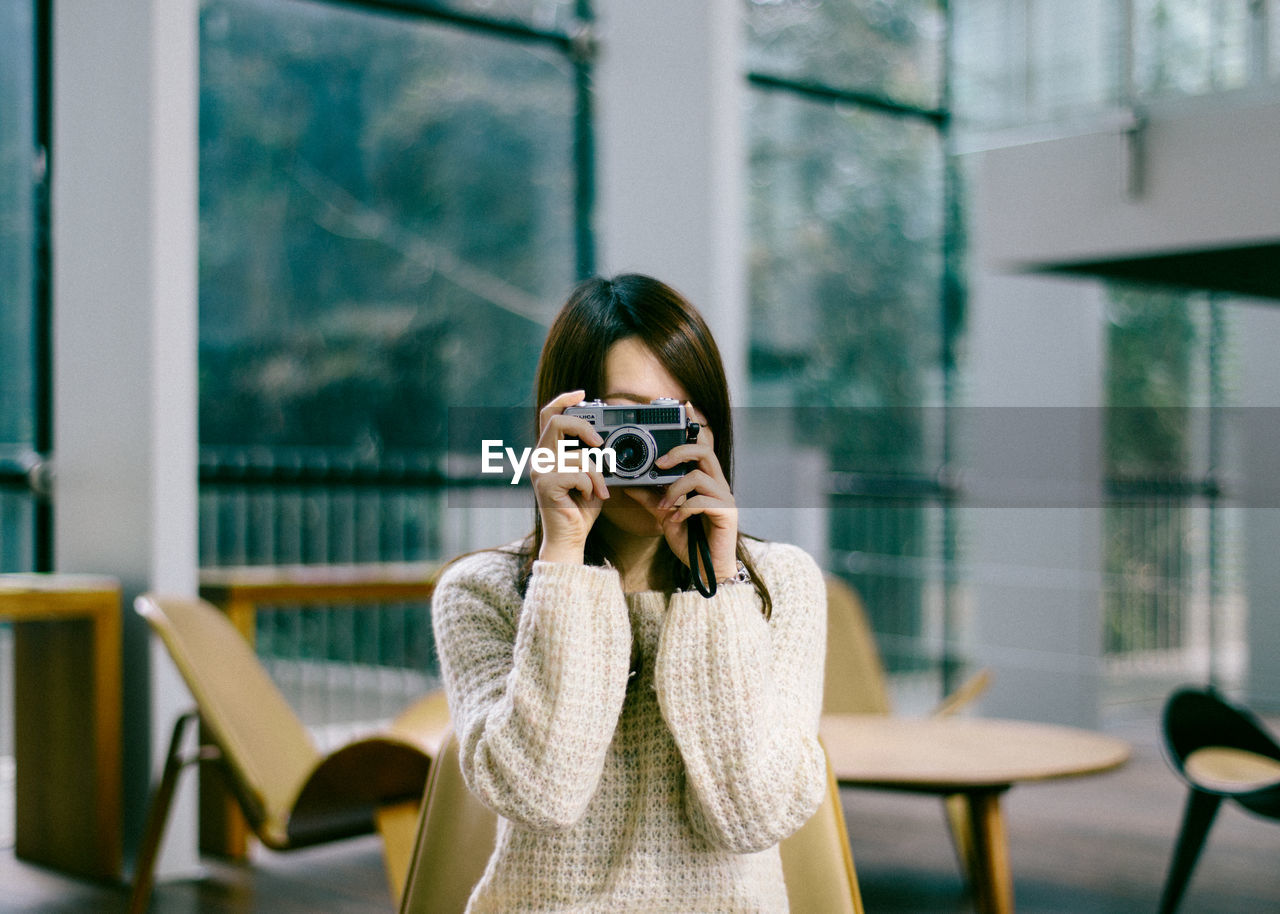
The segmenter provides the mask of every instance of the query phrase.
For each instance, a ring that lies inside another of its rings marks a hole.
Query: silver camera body
[[[612,472],[606,464],[603,474],[609,486],[657,486],[671,484],[696,466],[694,462],[686,462],[667,469],[660,469],[653,464],[659,457],[678,445],[696,441],[699,428],[698,423],[690,420],[684,405],[672,398],[658,398],[648,404],[626,405],[611,405],[599,400],[585,401],[565,409],[565,414],[582,418],[589,422],[605,441],[601,447],[613,449],[617,458]]]

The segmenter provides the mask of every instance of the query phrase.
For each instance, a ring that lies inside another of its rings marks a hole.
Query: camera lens
[[[645,466],[648,459],[649,449],[646,443],[638,434],[628,433],[620,436],[610,444],[616,452],[616,464],[618,471],[631,475],[638,474]]]

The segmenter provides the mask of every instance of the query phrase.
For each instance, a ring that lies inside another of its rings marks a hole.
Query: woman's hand
[[[539,473],[531,467],[530,474],[538,511],[542,521],[543,537],[538,559],[545,561],[578,564],[583,562],[585,540],[601,510],[603,502],[609,495],[603,476],[598,472]],[[586,391],[578,390],[559,395],[542,408],[539,415],[540,436],[536,446],[556,452],[558,440],[576,438],[585,446],[600,447],[604,440],[589,422],[579,417],[563,415],[564,409],[582,401]]]
[[[679,445],[654,461],[659,469],[669,469],[681,463],[691,462],[697,465],[674,483],[669,484],[657,505],[657,513],[668,545],[681,561],[690,565],[686,520],[695,515],[703,516],[716,582],[735,575],[737,565],[736,551],[738,527],[738,513],[734,497],[714,451],[714,436],[704,424],[695,443]]]

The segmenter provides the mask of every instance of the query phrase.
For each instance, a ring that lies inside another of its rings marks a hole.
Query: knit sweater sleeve
[[[826,785],[825,758],[817,736],[822,697],[826,625],[825,589],[821,573],[811,558],[797,547],[771,545],[756,563],[772,597],[771,620],[764,620],[755,588],[745,585],[726,585],[710,600],[695,593],[674,594],[659,643],[654,683],[662,712],[678,746],[685,770],[685,807],[693,828],[713,844],[741,853],[765,850],[800,827],[819,805]]]
[[[515,559],[501,553],[481,553],[454,564],[442,577],[433,600],[433,625],[448,702],[459,742],[462,770],[469,789],[498,814],[531,829],[566,828],[579,821],[596,789],[625,695],[630,659],[630,624],[617,572],[611,569],[536,562],[523,601],[515,589]]]

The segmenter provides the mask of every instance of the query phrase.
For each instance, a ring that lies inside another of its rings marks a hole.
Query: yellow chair
[[[828,760],[827,769],[828,790],[820,807],[804,826],[779,844],[791,914],[865,914],[853,861],[838,785]]]
[[[460,769],[457,740],[451,735],[446,739],[428,780],[413,857],[399,908],[400,914],[462,914],[474,886],[482,876],[494,844],[498,818],[467,790]],[[780,850],[792,914],[864,914],[836,783],[828,766],[828,791],[820,808],[801,829],[781,843]]]
[[[839,577],[827,575],[828,625],[823,708],[824,714],[869,714],[890,715],[892,711],[885,671],[860,595]],[[972,842],[972,828],[968,805],[961,795],[943,794],[944,805],[957,855],[966,879],[970,879],[976,864]],[[990,672],[983,669],[975,673],[932,710],[932,716],[950,716],[982,694],[990,686]]]
[[[416,805],[448,725],[448,710],[441,691],[427,695],[401,714],[387,731],[352,742],[322,755],[252,649],[223,613],[203,600],[142,595],[134,606],[163,642],[196,701],[196,710],[180,716],[175,724],[162,775],[152,797],[143,840],[138,856],[129,910],[138,914],[146,909],[151,893],[154,867],[176,781],[184,767],[196,761],[219,766],[251,829],[264,845],[275,850],[288,850],[372,832],[379,809]],[[196,718],[203,722],[212,742],[189,755],[182,754],[185,731]],[[388,845],[389,879],[398,887],[396,868]]]
[[[828,623],[823,709],[823,713],[892,714],[885,670],[860,595],[842,579],[827,575]],[[946,716],[956,712],[978,697],[990,684],[990,672],[984,669],[978,671],[933,709],[933,716]]]

